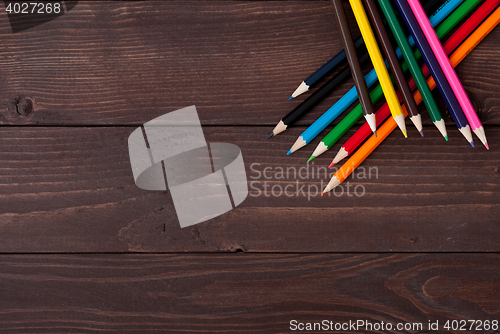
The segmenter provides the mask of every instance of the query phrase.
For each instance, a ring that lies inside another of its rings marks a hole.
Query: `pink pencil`
[[[439,64],[453,91],[473,131],[483,144],[489,150],[483,126],[478,117],[466,92],[455,71],[451,65],[447,56],[423,8],[418,0],[407,0],[408,4],[412,11],[416,20],[420,26],[424,35],[428,42],[432,51],[435,55]]]

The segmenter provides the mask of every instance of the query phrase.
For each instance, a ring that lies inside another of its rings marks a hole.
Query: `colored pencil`
[[[378,137],[372,136],[351,157],[334,175],[325,188],[322,193],[323,194],[333,189],[346,179],[369,155],[397,126],[393,119],[389,118],[378,130]],[[492,29],[500,23],[500,8],[497,8],[494,13],[487,18],[484,22],[449,58],[451,64],[455,67],[475,48]],[[437,85],[431,77],[428,81],[429,86],[433,89]],[[417,103],[421,101],[416,95]]]
[[[371,102],[367,86],[358,60],[356,54],[350,31],[341,0],[332,0],[334,16],[338,25],[341,38],[355,84],[364,116],[374,134],[376,134],[376,122],[372,102]],[[366,45],[366,39],[363,34],[363,39]],[[371,58],[370,50],[368,46],[367,48]]]
[[[438,36],[443,36],[452,30],[455,26],[452,22],[455,20],[460,21],[466,16],[468,15],[470,11],[476,7],[481,0],[476,0],[472,2],[467,0],[462,4],[454,11],[449,16],[445,21],[436,28],[436,32]],[[421,52],[417,50],[414,55],[418,62],[422,57]],[[406,62],[402,62],[401,66],[404,72],[407,66]],[[435,27],[435,25],[432,26]]]
[[[270,138],[284,131],[295,122],[341,85],[351,76],[351,72],[348,66],[346,66],[330,79],[322,87],[317,90],[280,120],[271,133],[268,138]],[[368,51],[364,50],[363,54],[359,59],[360,63],[364,64],[369,61]]]
[[[426,40],[408,5],[405,0],[395,0],[397,7],[401,14],[411,34],[415,40],[418,48],[424,59],[425,63],[430,70],[432,76],[436,81],[438,88],[448,107],[450,114],[457,125],[458,129],[471,145],[474,147],[471,131],[462,111],[455,96],[452,91],[450,86],[437,62],[437,61]]]
[[[299,136],[287,154],[290,154],[306,145],[312,140],[357,99],[357,92],[355,87],[352,87],[348,92],[331,107],[318,119]],[[376,81],[377,77],[375,70],[372,70],[364,77],[369,89]],[[450,6],[454,6],[454,2],[462,3],[464,0],[451,0],[445,4],[445,6],[440,8],[439,11],[443,11],[450,12],[446,9]],[[430,22],[434,25],[439,24],[444,17],[440,15],[435,15],[437,12],[432,15],[436,18]],[[361,105],[359,105],[359,111],[362,113]],[[377,102],[372,99],[373,104]],[[396,51],[400,50],[396,47]],[[380,100],[382,93],[379,98]]]
[[[469,34],[473,32],[476,27],[491,13],[500,2],[500,0],[487,0],[460,28],[456,30],[452,36],[445,42],[444,47],[447,54],[450,55],[455,48],[460,45]],[[370,133],[367,129],[362,126],[340,149],[330,165],[331,167],[349,155],[365,140],[369,137]],[[471,11],[481,0],[468,0],[461,6],[469,6]],[[388,111],[386,105],[383,105],[376,113],[378,118],[379,112],[384,118]],[[412,77],[409,81],[410,90],[413,90],[418,87]],[[429,71],[426,65],[422,65],[425,73],[426,74],[422,75],[422,71],[419,70],[422,76],[429,76]],[[463,11],[461,16],[457,18],[459,22],[469,11]],[[416,91],[415,100],[423,98]],[[446,31],[438,30],[440,34],[446,34]],[[423,82],[429,91],[431,93],[426,81]],[[383,0],[383,2],[388,2],[388,0]],[[384,3],[383,7],[387,7]]]
[[[378,38],[381,48],[389,64],[397,86],[400,92],[407,110],[410,115],[410,119],[422,136],[423,136],[423,131],[421,118],[411,92],[396,55],[379,13],[374,0],[365,0],[366,7],[366,11],[372,23],[373,30]]]
[[[349,129],[361,118],[362,114],[358,104],[343,120],[328,133],[318,145],[309,159],[309,161],[325,152],[333,146],[345,133]],[[477,0],[468,0],[462,4],[462,5],[437,27],[436,31],[441,39],[442,38],[449,33],[477,4]],[[371,92],[372,102],[375,103],[383,96],[379,85]],[[444,119],[439,123],[435,123],[442,134],[447,141],[447,136],[446,129],[444,125]],[[403,71],[409,70],[404,61],[402,67]],[[424,76],[423,87],[428,87]],[[421,56],[418,50],[414,53],[415,57],[417,54]],[[374,95],[378,90],[380,95]],[[463,37],[460,41],[461,43],[466,36]],[[434,100],[429,90],[430,97]],[[399,22],[397,19],[393,22]],[[446,3],[449,7],[450,3]]]
[[[341,49],[341,51],[323,65],[301,83],[298,87],[292,94],[288,100],[290,100],[310,90],[314,86],[322,79],[332,72],[338,67],[343,64],[347,62],[345,51]],[[443,0],[426,0],[424,5],[426,12],[434,9]],[[364,47],[364,43],[363,39],[359,36],[354,43],[356,48],[359,52]],[[438,8],[437,14],[440,10]]]
[[[483,126],[464,88],[455,71],[451,65],[445,51],[429,21],[422,6],[418,0],[408,0],[407,2],[415,17],[415,18],[428,42],[444,74],[450,85],[452,90],[460,105],[470,125],[472,130],[481,141],[485,147],[489,150]]]
[[[372,133],[366,133],[367,129],[364,123],[342,146],[333,160],[328,167],[330,168],[337,163],[354,152],[370,135]],[[390,111],[387,103],[384,103],[382,107],[378,109],[376,113],[377,121],[377,126],[379,126],[387,119],[390,114]]]
[[[447,0],[438,10],[438,11],[429,17],[429,20],[434,28],[436,25],[434,21],[438,21],[440,22],[446,17],[450,15],[464,0]],[[408,40],[409,43],[412,48],[416,45],[414,40],[412,36],[410,36]],[[402,51],[396,49],[396,52],[399,58],[401,55],[397,53]]]
[[[467,36],[469,36],[479,24],[483,22],[491,13],[494,10],[500,5],[500,0],[487,0],[457,29],[451,37],[444,42],[443,47],[446,53],[449,54],[459,46]],[[451,18],[456,14],[460,14],[460,20],[468,14],[481,0],[468,0],[449,17]],[[450,26],[446,31],[442,31],[443,26],[441,24],[436,30],[438,37],[450,31],[455,26]],[[431,72],[425,64],[422,68],[422,72],[426,77]],[[462,8],[470,4],[469,8]]]
[[[436,102],[426,82],[425,76],[422,73],[416,59],[406,38],[401,26],[389,1],[390,0],[378,0],[383,13],[401,51],[412,76],[415,80],[417,84],[417,88],[423,93],[423,100],[432,121],[439,130],[445,139],[448,140],[445,123],[440,112]],[[467,0],[470,1],[479,1],[477,0]]]
[[[292,94],[288,100],[289,101],[294,98],[308,91],[313,86],[323,78],[340,66],[347,62],[346,54],[343,48],[342,50],[302,82]],[[358,53],[362,52],[366,52],[365,46],[362,37],[360,37],[355,40],[354,45]]]
[[[407,137],[406,127],[402,110],[385,64],[381,53],[374,35],[363,5],[361,0],[349,0],[352,10],[353,8],[354,15],[363,38],[381,86],[385,97],[391,111],[391,115],[396,121],[404,136]]]

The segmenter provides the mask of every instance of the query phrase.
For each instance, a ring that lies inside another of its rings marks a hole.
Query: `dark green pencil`
[[[414,79],[418,89],[422,95],[423,101],[428,111],[432,121],[446,140],[448,140],[445,123],[430,89],[413,53],[411,48],[389,0],[378,0],[383,13],[400,49],[406,62],[407,63],[411,74]]]

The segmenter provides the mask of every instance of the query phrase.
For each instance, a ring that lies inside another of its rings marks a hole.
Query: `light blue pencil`
[[[331,107],[319,118],[299,136],[287,154],[287,156],[308,144],[311,141],[334,120],[353,103],[359,98],[355,87],[352,87],[348,92]],[[435,27],[440,23],[458,7],[464,0],[449,0],[439,8],[430,18],[432,26]],[[364,77],[368,88],[370,88],[378,79],[375,70],[373,69]],[[397,57],[401,60],[402,54],[398,46],[395,49]],[[411,36],[408,40],[412,48],[415,44],[415,42]]]

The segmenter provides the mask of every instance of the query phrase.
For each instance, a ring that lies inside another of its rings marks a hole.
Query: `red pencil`
[[[483,22],[490,13],[497,8],[500,3],[500,0],[487,0],[467,19],[443,45],[445,52],[449,55],[476,29],[479,24]],[[341,148],[333,160],[329,167],[330,168],[337,163],[354,152],[371,134],[371,132],[366,133],[366,130],[361,127]],[[412,91],[416,90],[416,85],[412,77],[408,82],[409,86]],[[422,72],[426,78],[430,73],[426,65],[422,65]],[[388,108],[387,104],[384,104],[376,113],[378,119],[378,112]]]
[[[367,122],[365,122],[346,142],[341,148],[329,166],[329,169],[338,162],[342,160],[355,150],[358,147],[372,134],[372,132]],[[385,104],[375,113],[376,121],[376,126],[378,127],[391,115],[389,107],[387,103],[383,103]],[[399,92],[397,94],[400,103],[403,102]]]

